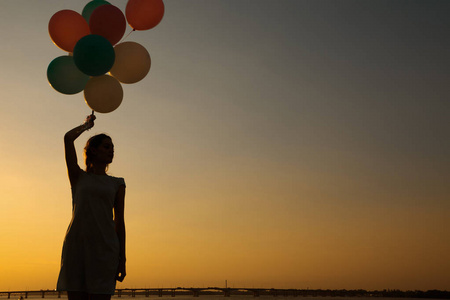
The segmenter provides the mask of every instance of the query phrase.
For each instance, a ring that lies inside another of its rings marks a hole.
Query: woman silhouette
[[[85,171],[79,168],[74,142],[84,131],[88,130],[94,126],[95,115],[87,116],[85,123],[67,132],[64,137],[66,163],[72,192],[72,218],[65,237],[63,246],[60,272],[57,285],[57,291],[67,291],[69,300],[109,300],[115,291],[116,280],[123,281],[126,274],[124,206],[125,192],[125,184],[124,179],[110,176],[106,174],[108,166],[113,160],[114,146],[110,137],[104,134],[95,135],[89,139],[84,150],[86,167]]]

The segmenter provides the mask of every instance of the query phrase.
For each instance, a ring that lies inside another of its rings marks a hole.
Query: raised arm
[[[86,119],[85,123],[81,125],[74,128],[66,133],[64,137],[65,154],[66,164],[67,166],[69,179],[71,186],[74,186],[79,176],[80,168],[78,164],[76,150],[75,151],[74,141],[85,131],[93,127],[94,125],[95,116],[91,115]]]

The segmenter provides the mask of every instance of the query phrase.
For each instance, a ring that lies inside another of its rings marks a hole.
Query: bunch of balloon
[[[128,0],[124,16],[120,9],[104,0],[94,0],[86,4],[81,14],[69,9],[59,11],[51,17],[48,28],[50,37],[55,45],[69,54],[60,56],[51,61],[47,69],[47,77],[50,85],[57,91],[63,94],[71,95],[84,91],[84,96],[86,103],[93,111],[101,113],[110,113],[119,107],[123,99],[123,91],[121,83],[128,84],[135,83],[141,80],[148,74],[151,64],[151,58],[145,47],[135,42],[120,42],[124,35],[128,24],[133,30],[149,30],[159,24],[164,14],[164,4],[162,0]]]

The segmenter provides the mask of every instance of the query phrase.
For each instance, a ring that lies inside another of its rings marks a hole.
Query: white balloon
[[[84,92],[85,99],[88,106],[93,110],[100,113],[108,113],[113,111],[119,107],[122,101],[123,97],[123,90],[121,85],[119,81],[115,78],[111,76],[107,75],[98,76],[90,78],[85,87]]]
[[[151,59],[149,54],[145,47],[135,42],[128,41],[130,42],[126,42],[118,44],[114,47],[115,53],[115,61],[113,66],[109,73],[123,83],[135,83],[143,79],[148,73],[150,69],[151,65]]]

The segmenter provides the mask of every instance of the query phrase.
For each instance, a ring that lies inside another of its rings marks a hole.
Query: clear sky
[[[106,132],[112,136],[117,151],[109,174],[125,178],[127,184],[126,209],[128,276],[118,287],[222,286],[255,287],[349,289],[450,289],[450,141],[450,73],[450,1],[224,0],[165,0],[166,12],[161,24],[148,31],[134,32],[126,39],[146,46],[153,61],[149,75],[141,82],[124,86],[124,102],[115,112],[97,115],[96,127],[76,140],[80,164],[84,143],[91,134]],[[54,45],[48,35],[48,21],[54,13],[65,8],[81,12],[88,0],[2,0],[0,10],[0,62],[1,66],[0,113],[0,290],[55,288],[63,239],[71,216],[71,194],[65,167],[62,140],[65,132],[81,123],[90,112],[81,94],[69,96],[58,93],[47,83],[46,72],[49,62],[65,53]],[[126,0],[109,0],[124,11]]]

